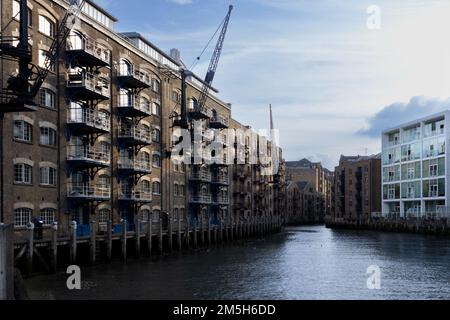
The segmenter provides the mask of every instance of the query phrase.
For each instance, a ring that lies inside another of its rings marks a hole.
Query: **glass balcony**
[[[72,71],[68,73],[67,88],[68,93],[70,94],[72,98],[83,100],[108,100],[110,97],[110,83],[108,79],[104,77],[100,77],[88,72],[84,71],[76,72],[78,71]]]
[[[67,148],[67,161],[76,165],[80,168],[99,167],[110,167],[110,154],[99,149],[94,147],[90,147],[75,145],[69,145]]]
[[[111,196],[110,188],[105,187],[82,185],[78,185],[70,183],[68,185],[68,192],[67,197],[72,199],[91,200],[109,200]]]
[[[128,145],[150,145],[152,144],[151,133],[147,130],[140,128],[136,126],[133,126],[129,127],[125,127],[119,128],[118,138],[124,143]]]
[[[67,124],[79,133],[83,134],[94,133],[110,133],[110,115],[106,113],[97,111],[98,110],[92,110],[88,108],[70,108],[68,113],[68,117]]]
[[[118,99],[118,109],[121,115],[133,117],[142,116],[144,117],[152,115],[151,104],[149,103],[145,103],[139,96],[135,96],[127,94],[119,94]]]
[[[128,172],[143,173],[150,174],[152,171],[152,167],[150,163],[150,162],[127,158],[119,158],[118,163],[118,169],[124,171]]]
[[[67,39],[66,44],[66,54],[70,61],[75,61],[79,65],[88,67],[101,66],[99,67],[110,65],[111,51],[102,47],[94,40],[84,35],[75,34],[71,34]]]
[[[149,88],[151,85],[151,78],[150,74],[141,70],[133,65],[128,64],[123,62],[119,64],[119,68],[117,78],[121,87],[132,88]]]

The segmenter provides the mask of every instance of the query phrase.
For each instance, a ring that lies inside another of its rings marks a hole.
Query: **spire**
[[[271,104],[269,105],[270,111],[270,141],[273,142],[274,142],[274,126],[273,117],[272,106]]]

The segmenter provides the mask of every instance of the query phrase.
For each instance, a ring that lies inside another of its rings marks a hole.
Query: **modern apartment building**
[[[287,180],[297,182],[308,181],[315,191],[323,195],[324,201],[324,208],[323,206],[324,215],[329,215],[331,211],[332,195],[332,187],[334,178],[334,174],[327,169],[323,167],[321,163],[314,163],[307,159],[303,159],[299,161],[290,161],[286,162],[287,173]]]
[[[382,187],[382,212],[384,216],[405,217],[448,217],[448,205],[449,201],[448,188],[448,178],[449,154],[446,146],[450,137],[448,129],[450,116],[450,111],[445,111],[386,130],[382,133],[382,176],[383,180]]]
[[[108,221],[112,221],[114,232],[121,233],[121,221],[125,220],[130,231],[136,230],[136,223],[145,223],[155,228],[155,232],[171,234],[184,232],[190,228],[209,229],[223,224],[232,225],[246,221],[257,221],[281,218],[284,208],[284,169],[281,149],[232,118],[231,105],[218,98],[218,91],[213,88],[208,97],[205,110],[197,110],[197,102],[203,83],[198,76],[188,78],[187,94],[189,118],[201,124],[203,145],[218,144],[227,151],[220,155],[223,161],[211,164],[204,160],[220,157],[216,154],[203,154],[203,162],[192,165],[173,157],[171,151],[178,141],[180,133],[174,121],[181,113],[181,82],[179,69],[183,66],[178,53],[175,49],[170,56],[137,33],[119,33],[114,30],[117,19],[91,1],[86,1],[80,23],[74,27],[60,55],[58,62],[45,81],[37,98],[38,110],[32,113],[6,113],[2,135],[5,151],[3,155],[4,197],[3,208],[5,213],[4,222],[14,224],[17,231],[24,230],[32,219],[40,216],[48,228],[55,221],[59,223],[60,236],[68,235],[71,221],[77,221],[77,237],[90,236],[94,227],[100,233],[106,231]],[[68,8],[68,2],[61,0],[29,0],[28,5],[30,11],[29,30],[33,63],[42,67],[56,32],[57,26]],[[19,3],[15,0],[2,0],[1,34],[11,36],[13,46],[19,29],[18,13]],[[268,176],[263,173],[265,164],[260,161],[262,148],[279,159],[281,169]],[[4,88],[9,75],[17,71],[15,62],[2,61],[1,84]],[[245,129],[246,136],[238,137],[237,129]],[[212,136],[210,128],[221,134]]]
[[[327,216],[327,222],[332,224],[351,225],[359,226],[368,224],[372,213],[379,213],[381,210],[381,195],[380,191],[381,185],[381,155],[374,155],[372,156],[341,156],[339,164],[335,169],[334,204],[334,210],[329,218]]]

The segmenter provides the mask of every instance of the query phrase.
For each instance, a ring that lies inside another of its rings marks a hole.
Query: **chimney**
[[[170,51],[170,57],[176,61],[179,62],[181,62],[181,54],[179,50],[175,48],[172,48]]]

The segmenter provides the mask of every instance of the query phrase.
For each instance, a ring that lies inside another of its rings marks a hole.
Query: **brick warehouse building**
[[[374,155],[372,156],[341,156],[339,164],[335,169],[335,179],[334,210],[331,215],[327,219],[327,223],[331,225],[341,225],[352,226],[368,225],[372,214],[381,212],[381,155]]]
[[[173,239],[180,239],[192,230],[201,230],[201,237],[211,237],[211,231],[236,227],[249,228],[260,223],[270,224],[282,220],[285,201],[285,174],[281,150],[263,137],[231,118],[231,105],[220,100],[215,89],[211,90],[206,103],[208,109],[200,110],[204,135],[203,144],[220,143],[226,151],[221,157],[231,165],[209,164],[188,165],[169,156],[178,134],[173,122],[181,112],[181,85],[179,69],[183,66],[175,49],[170,56],[136,33],[119,34],[113,30],[117,19],[91,1],[87,1],[83,9],[80,24],[73,29],[54,69],[50,72],[37,97],[38,111],[31,113],[13,113],[5,115],[3,133],[4,151],[4,202],[5,222],[14,224],[17,231],[25,230],[29,222],[38,217],[42,218],[46,228],[58,221],[58,235],[62,237],[70,233],[71,220],[77,222],[76,237],[86,237],[107,232],[121,233],[124,220],[127,231],[167,237],[170,247]],[[27,2],[30,12],[29,30],[33,61],[37,66],[42,65],[56,32],[58,23],[68,9],[68,2],[60,0],[36,0]],[[19,23],[18,19],[19,1],[6,0],[1,3],[1,25],[4,35],[19,36]],[[195,118],[194,110],[203,84],[201,79],[194,76],[188,79],[187,96],[190,115]],[[280,170],[272,175],[262,175],[265,167],[260,158],[262,148],[281,161]],[[1,83],[3,88],[9,75],[17,71],[17,64],[2,61]],[[247,130],[243,137],[229,131],[212,139],[207,128]],[[152,227],[143,232],[136,224]]]

